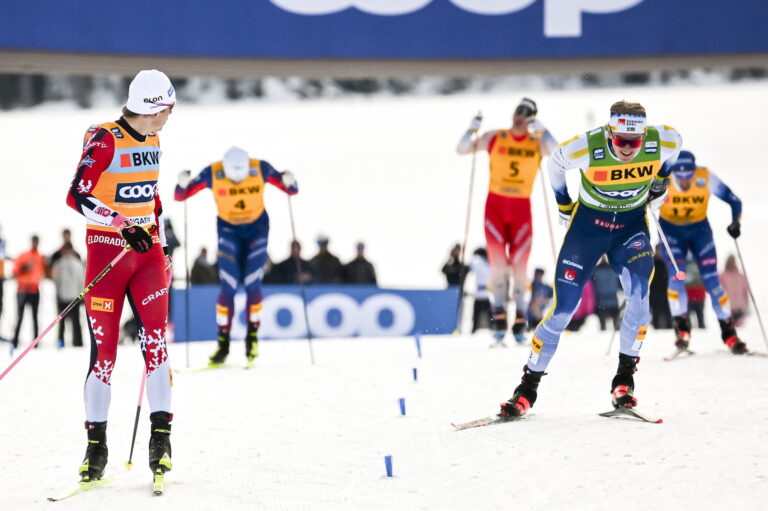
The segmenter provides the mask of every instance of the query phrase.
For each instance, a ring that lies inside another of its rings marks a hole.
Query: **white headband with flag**
[[[611,129],[614,133],[629,134],[644,133],[647,124],[645,115],[625,114],[611,114],[609,125]]]

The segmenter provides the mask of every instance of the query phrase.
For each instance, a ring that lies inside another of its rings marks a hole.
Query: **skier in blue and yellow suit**
[[[247,359],[249,364],[258,356],[258,332],[262,302],[261,284],[263,279],[267,253],[269,218],[265,210],[263,196],[265,184],[270,183],[290,195],[296,194],[298,189],[295,177],[288,171],[280,173],[266,161],[250,158],[244,149],[232,147],[225,154],[223,160],[212,164],[202,170],[200,174],[190,181],[189,171],[182,172],[175,193],[175,200],[183,201],[205,188],[211,188],[218,212],[217,226],[218,234],[218,261],[221,286],[216,308],[216,318],[218,329],[218,350],[210,357],[211,365],[223,364],[228,354],[235,293],[241,283],[247,292],[247,333],[245,341]]]
[[[521,383],[515,390],[513,397],[501,405],[500,418],[522,417],[535,402],[539,382],[556,350],[560,336],[568,324],[580,301],[583,287],[603,254],[607,254],[613,270],[619,275],[627,302],[620,333],[619,367],[611,385],[612,402],[615,408],[633,408],[638,402],[633,396],[634,384],[633,376],[650,317],[648,294],[649,282],[653,272],[653,254],[646,215],[646,206],[656,210],[663,202],[669,171],[661,168],[665,161],[675,161],[682,142],[677,131],[667,126],[647,126],[645,109],[640,104],[621,101],[611,105],[609,124],[563,142],[550,157],[548,169],[562,220],[568,223],[568,229],[558,256],[555,278],[555,296],[552,308],[536,328],[531,343],[531,350]],[[578,202],[574,205],[567,189],[564,172],[575,167],[581,170],[581,180]]]
[[[708,168],[697,166],[694,155],[688,151],[681,151],[679,157],[670,167],[672,178],[668,190],[670,194],[660,209],[660,224],[667,237],[670,248],[679,267],[684,267],[689,250],[698,267],[704,284],[708,292],[720,326],[722,340],[734,354],[743,354],[748,351],[745,343],[738,338],[731,314],[729,299],[718,279],[716,250],[710,225],[707,216],[709,198],[711,193],[731,206],[732,222],[726,230],[735,240],[740,234],[740,217],[742,208],[740,199]],[[691,328],[688,316],[688,306],[685,282],[677,279],[673,269],[669,271],[668,296],[676,338],[675,344],[680,351],[688,350]],[[669,256],[665,251],[664,260],[668,268],[674,268]]]

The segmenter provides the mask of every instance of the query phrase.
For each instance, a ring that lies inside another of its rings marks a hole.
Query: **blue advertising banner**
[[[403,336],[416,334],[451,334],[456,325],[457,288],[435,291],[382,289],[374,286],[333,286],[315,285],[305,287],[308,304],[307,310],[312,337]],[[267,286],[263,287],[264,300],[259,335],[261,339],[306,338],[306,324],[299,286]],[[190,341],[214,340],[217,335],[215,308],[219,287],[214,285],[190,287]],[[184,289],[173,289],[171,318],[174,324],[174,342],[186,341]],[[245,294],[240,292],[235,299],[236,311],[231,334],[232,339],[242,339],[245,335]]]
[[[470,59],[600,57],[756,53],[768,51],[768,41],[762,27],[768,16],[768,2],[761,0],[565,0],[232,0],[225,2],[197,0],[176,3],[135,0],[128,4],[117,2],[65,2],[49,0],[28,0],[21,2],[5,2],[0,20],[0,49],[55,51],[105,54],[283,59],[339,58],[374,59]]]

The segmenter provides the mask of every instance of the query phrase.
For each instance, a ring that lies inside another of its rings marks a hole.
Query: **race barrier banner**
[[[276,59],[493,59],[699,55],[768,52],[768,41],[762,25],[768,17],[768,2],[757,0],[495,0],[231,0],[226,2],[198,1],[164,4],[146,0],[133,0],[128,8],[122,2],[70,2],[31,0],[20,2],[4,2],[0,25],[0,49],[179,57],[216,57]]]
[[[306,287],[309,322],[313,338],[344,337],[406,336],[416,334],[450,334],[455,329],[456,319],[457,287],[444,290],[401,290],[383,289],[373,286],[355,286],[313,285]],[[302,300],[298,286],[265,285],[263,289],[264,298],[259,335],[260,339],[305,338],[307,333]],[[213,340],[217,335],[215,308],[219,287],[213,284],[190,287],[190,341]],[[186,338],[184,313],[185,309],[184,289],[173,289],[171,301],[171,316],[174,326],[174,342],[184,342]],[[235,299],[236,314],[233,320],[231,340],[239,340],[245,337],[245,293],[239,292]]]

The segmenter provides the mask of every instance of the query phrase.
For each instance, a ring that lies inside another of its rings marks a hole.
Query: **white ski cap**
[[[236,183],[241,181],[247,177],[250,167],[250,161],[249,156],[246,151],[238,147],[234,146],[225,152],[222,162],[225,175],[227,178]]]
[[[609,126],[614,133],[631,134],[644,133],[647,125],[646,115],[624,114],[611,114],[609,124]]]
[[[175,105],[176,101],[176,97],[175,90],[170,80],[162,71],[154,70],[143,70],[138,73],[131,82],[129,86],[128,98],[126,104],[127,109],[137,114],[155,114]]]

